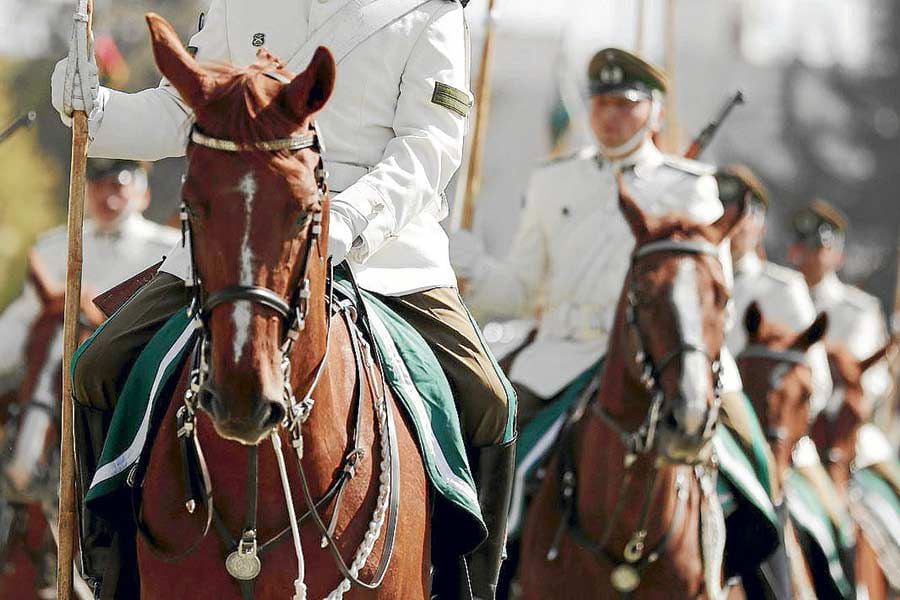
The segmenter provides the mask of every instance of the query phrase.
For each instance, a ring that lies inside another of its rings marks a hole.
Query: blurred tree
[[[56,194],[61,177],[59,166],[39,148],[37,130],[19,130],[0,146],[0,195],[0,274],[0,307],[4,307],[19,292],[25,268],[25,253],[39,233],[60,222],[63,216]],[[0,123],[6,124],[18,115],[7,89],[0,88]],[[0,62],[0,69],[9,68]]]

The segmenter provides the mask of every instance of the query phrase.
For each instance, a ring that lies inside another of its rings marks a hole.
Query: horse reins
[[[295,582],[294,599],[305,598],[304,563],[298,525],[310,516],[320,530],[323,547],[328,547],[343,578],[328,598],[339,598],[354,585],[367,589],[377,589],[385,577],[392,555],[397,526],[399,498],[399,452],[395,426],[388,400],[386,379],[381,377],[381,394],[375,391],[375,367],[369,355],[363,360],[363,348],[369,348],[377,354],[377,348],[368,345],[358,333],[356,323],[357,312],[351,304],[340,304],[335,301],[330,260],[326,298],[326,330],[325,349],[306,391],[298,401],[291,382],[291,349],[304,329],[309,312],[310,290],[310,269],[322,231],[322,208],[313,212],[300,281],[288,301],[268,288],[258,286],[232,285],[205,295],[191,246],[191,279],[185,283],[193,289],[189,313],[200,333],[182,406],[176,412],[177,432],[185,476],[186,508],[191,514],[201,502],[207,509],[206,522],[199,538],[175,556],[165,556],[134,510],[139,529],[154,556],[170,562],[177,561],[196,550],[214,523],[222,540],[235,550],[226,557],[226,570],[240,585],[242,596],[248,600],[253,597],[253,583],[261,568],[259,555],[291,534],[298,560],[298,576]],[[282,353],[283,398],[287,412],[282,425],[296,454],[306,513],[296,518],[277,427],[271,435],[289,515],[290,524],[265,543],[258,543],[256,527],[258,468],[258,445],[248,449],[247,502],[244,529],[238,541],[233,539],[213,504],[212,484],[196,431],[196,416],[198,395],[208,376],[209,329],[208,320],[213,308],[238,301],[246,301],[264,306],[278,314],[286,325],[280,349]],[[355,425],[351,432],[347,451],[328,489],[318,501],[313,498],[304,468],[302,428],[314,406],[312,395],[324,371],[330,349],[332,314],[341,314],[349,331],[358,375],[354,392]],[[381,439],[381,483],[374,513],[365,537],[349,567],[338,551],[334,535],[345,489],[365,451],[360,445],[363,379],[367,380],[375,404],[374,411]],[[189,139],[195,144],[219,151],[232,152],[315,150],[319,157],[315,172],[317,191],[321,199],[328,193],[323,157],[324,148],[314,121],[307,133],[282,139],[244,144],[208,136],[194,126]],[[371,582],[360,581],[358,574],[374,547],[386,520],[388,528],[380,561]],[[181,215],[183,246],[190,237],[190,218],[186,205],[182,200]],[[318,510],[333,498],[334,504],[330,523],[326,524]]]
[[[653,473],[645,486],[637,525],[621,553],[624,561],[606,548],[627,500],[627,493],[634,475],[633,467],[638,457],[650,453],[655,446],[664,395],[659,382],[663,372],[679,358],[689,353],[701,353],[710,361],[715,397],[714,405],[708,409],[703,436],[712,435],[721,402],[722,371],[719,357],[711,357],[705,348],[679,340],[678,346],[657,362],[647,353],[643,333],[637,318],[637,295],[631,287],[626,293],[625,322],[632,335],[635,348],[634,360],[640,367],[640,381],[651,400],[645,419],[636,430],[629,430],[618,423],[615,417],[597,402],[592,403],[592,410],[618,437],[626,452],[624,462],[625,471],[611,516],[599,540],[593,540],[579,523],[577,505],[577,471],[573,445],[575,426],[584,414],[584,409],[599,389],[602,370],[589,384],[560,434],[561,450],[559,465],[560,499],[563,516],[546,556],[549,561],[557,559],[563,535],[568,532],[578,545],[612,566],[611,582],[622,598],[629,598],[639,585],[644,570],[662,556],[684,516],[689,495],[684,473],[677,473],[675,480],[676,505],[672,520],[666,530],[652,547],[647,547],[649,508],[658,473],[658,464],[654,465]],[[639,260],[649,255],[666,252],[680,253],[719,258],[718,247],[706,241],[682,241],[666,239],[649,243],[637,248],[632,255],[631,273]],[[708,469],[704,465],[693,465],[698,478],[710,477]]]

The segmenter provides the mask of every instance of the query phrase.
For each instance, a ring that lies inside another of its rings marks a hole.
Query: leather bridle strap
[[[291,307],[281,296],[266,288],[255,286],[232,285],[215,291],[209,295],[202,306],[204,317],[208,317],[214,308],[223,304],[244,300],[270,308],[284,318],[288,318],[291,314]]]
[[[663,252],[668,252],[687,253],[705,255],[717,258],[719,257],[719,247],[707,241],[677,240],[665,239],[648,243],[636,248],[632,255],[632,259],[636,260],[651,254]]]
[[[240,143],[229,140],[211,137],[201,132],[195,125],[191,131],[190,138],[192,142],[201,146],[220,151],[235,152],[270,151],[295,151],[318,146],[318,133],[315,129],[305,134],[267,141],[261,141],[250,143]]]
[[[804,351],[790,349],[780,350],[769,348],[763,345],[755,344],[746,346],[737,358],[738,360],[747,359],[763,359],[772,360],[777,362],[786,363],[809,367],[806,354]]]

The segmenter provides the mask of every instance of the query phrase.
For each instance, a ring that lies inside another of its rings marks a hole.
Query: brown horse
[[[791,467],[792,450],[799,439],[807,433],[810,407],[809,403],[812,393],[812,374],[806,360],[806,353],[811,346],[821,340],[827,330],[828,316],[821,313],[804,332],[797,332],[779,324],[765,320],[757,302],[752,302],[744,314],[744,325],[747,331],[747,346],[736,359],[746,393],[749,398],[774,455],[776,472],[772,482],[775,496],[780,498],[787,470]],[[813,579],[790,521],[785,524],[784,539],[785,550],[790,570],[793,598],[814,598]]]
[[[352,575],[368,583],[380,579],[394,546],[389,568],[376,589],[352,587],[353,598],[427,598],[430,557],[427,485],[417,445],[379,376],[369,371],[366,345],[359,343],[350,310],[329,302],[327,249],[328,203],[312,116],[327,103],[334,84],[335,64],[329,52],[319,47],[306,71],[295,76],[264,50],[249,68],[197,64],[162,17],[147,15],[157,66],[196,114],[183,193],[193,245],[197,318],[204,342],[188,395],[175,394],[155,439],[142,489],[141,517],[145,534],[137,546],[143,600],[255,598],[324,598],[341,583],[346,573],[338,564],[346,562]],[[211,484],[202,509],[185,510],[179,430],[201,446]],[[283,464],[278,453],[283,445],[299,458]],[[211,511],[217,518],[216,534],[206,535]],[[295,509],[300,523],[297,538],[289,528]],[[373,543],[368,560],[356,550]],[[270,545],[266,543],[286,528],[289,532]],[[375,526],[384,523],[380,537]]]
[[[65,291],[50,277],[38,256],[33,253],[28,256],[28,278],[40,302],[40,311],[30,326],[25,346],[26,367],[24,376],[11,402],[5,407],[4,428],[12,433],[4,438],[7,451],[3,463],[3,502],[0,508],[0,560],[4,567],[0,577],[0,598],[37,599],[40,589],[53,588],[56,545],[51,530],[55,524],[58,482],[57,464],[59,435],[58,426],[62,369],[62,331]],[[83,340],[103,319],[103,314],[88,300],[90,293],[86,289],[81,302],[82,325],[80,335]],[[79,579],[82,593],[87,589]]]
[[[862,361],[857,360],[842,344],[829,344],[827,350],[835,392],[833,399],[840,398],[840,404],[830,406],[819,415],[812,426],[810,434],[820,452],[821,458],[844,501],[850,508],[850,514],[857,516],[847,495],[851,477],[851,467],[856,457],[857,437],[860,427],[871,417],[872,407],[867,403],[862,385],[862,376],[870,368],[882,360],[891,348],[892,344],[887,345]],[[856,534],[855,574],[858,585],[864,586],[870,600],[890,599],[891,589],[879,564],[874,548],[861,528],[857,525]]]
[[[699,598],[718,594],[706,589],[699,525],[704,493],[696,475],[703,470],[695,465],[707,459],[718,412],[719,364],[728,292],[716,249],[742,219],[742,207],[734,206],[714,224],[702,227],[673,216],[655,217],[644,213],[623,190],[618,201],[637,242],[620,298],[599,391],[573,420],[570,433],[566,435],[528,512],[524,526],[519,576],[526,599],[639,598]]]

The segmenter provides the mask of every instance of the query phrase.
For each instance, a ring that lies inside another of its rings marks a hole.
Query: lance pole
[[[71,600],[73,587],[73,563],[76,531],[74,434],[73,429],[73,394],[70,365],[77,343],[77,329],[80,310],[82,265],[83,259],[82,239],[88,136],[88,116],[82,109],[72,113],[72,142],[67,221],[67,262],[63,341],[63,382],[61,416],[60,485],[58,528],[57,596],[59,600]],[[93,52],[91,34],[92,0],[79,0],[74,15],[73,35],[69,58],[75,73],[79,75],[83,98],[87,101],[85,73],[79,73],[80,62],[76,56],[81,34],[85,36],[83,42],[86,56]],[[72,85],[67,87],[66,93],[72,94],[76,77],[66,78]],[[68,100],[71,105],[71,95]]]
[[[478,76],[474,90],[475,100],[472,134],[466,172],[466,178],[459,223],[461,229],[471,230],[474,222],[474,204],[481,186],[481,169],[483,161],[483,148],[489,114],[491,81],[490,75],[493,58],[493,50],[499,11],[499,0],[488,0],[484,42],[480,59]]]

